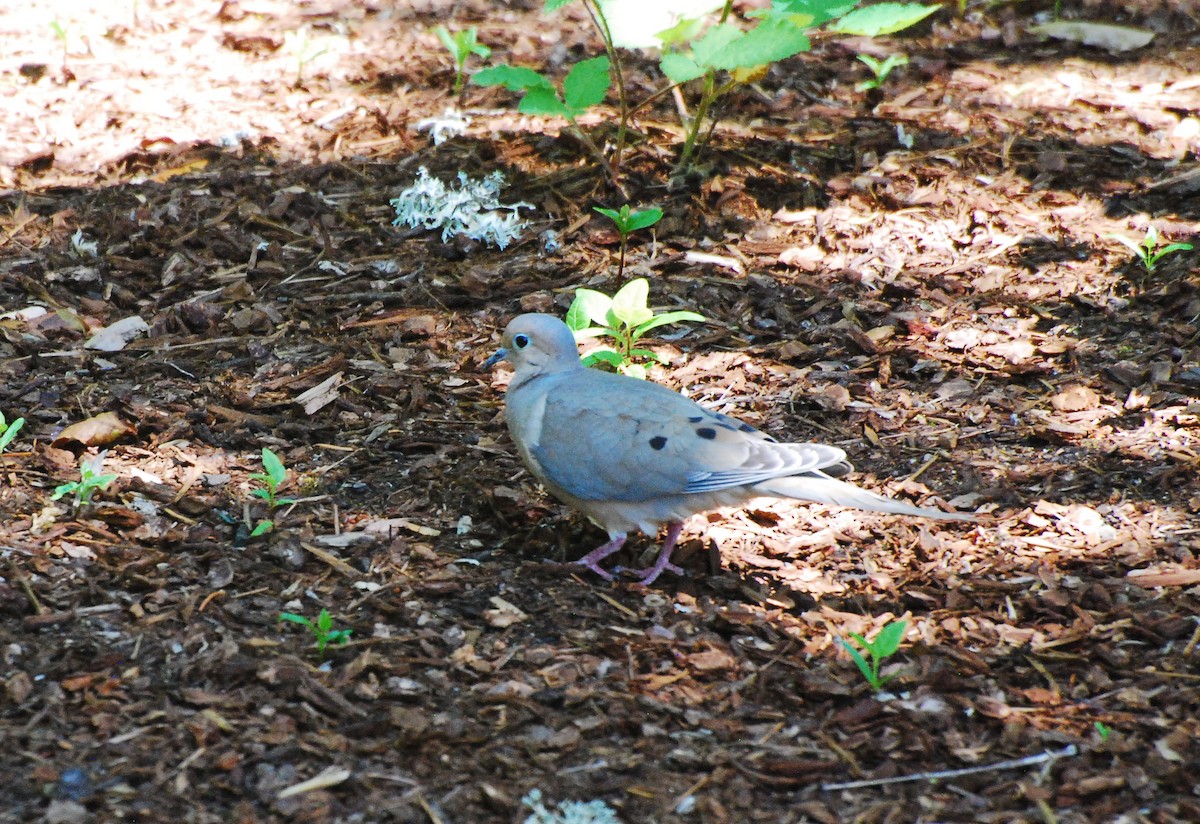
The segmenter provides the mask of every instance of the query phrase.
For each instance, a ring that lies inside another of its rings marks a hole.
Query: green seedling
[[[331,50],[329,46],[316,46],[309,40],[309,28],[305,27],[287,36],[291,43],[290,50],[297,63],[296,77],[294,85],[298,87],[302,84],[304,68],[308,64]]]
[[[279,620],[286,621],[306,626],[312,632],[319,652],[323,657],[328,644],[344,645],[348,642],[352,629],[333,629],[333,619],[328,610],[323,608],[315,622],[304,616],[287,612],[280,613]]]
[[[68,55],[68,33],[66,27],[57,20],[53,20],[50,24],[51,29],[55,37],[60,41],[62,48],[62,58],[63,66],[66,66]]]
[[[595,211],[611,219],[615,224],[620,235],[620,253],[618,273],[618,279],[623,275],[628,236],[633,232],[656,224],[663,216],[662,209],[654,208],[632,212],[628,204],[624,204],[619,211],[601,207],[593,207]]]
[[[590,353],[582,359],[585,366],[592,366],[602,362],[631,377],[646,379],[646,367],[641,361],[649,360],[665,363],[665,359],[653,351],[637,347],[637,342],[649,331],[664,325],[687,321],[702,322],[706,320],[701,314],[688,311],[674,311],[656,315],[647,305],[649,287],[647,279],[640,278],[629,282],[611,297],[595,290],[577,289],[575,298],[566,316],[566,322],[575,334],[577,340],[598,337],[607,337],[613,340],[615,346],[605,346]]]
[[[1107,725],[1100,721],[1094,722],[1094,726],[1102,741],[1107,741],[1112,733],[1112,729]]]
[[[0,413],[0,455],[2,455],[15,438],[25,423],[25,419],[21,417],[8,424],[3,413]]]
[[[518,106],[518,112],[536,116],[561,116],[567,120],[572,130],[584,143],[592,154],[603,167],[611,180],[616,181],[616,173],[603,152],[578,122],[578,118],[591,108],[602,103],[612,82],[609,57],[599,56],[578,62],[570,69],[563,82],[561,94],[547,77],[527,67],[500,65],[481,70],[472,76],[472,83],[482,86],[502,85],[510,91],[521,92],[523,96]]]
[[[62,484],[56,487],[50,500],[57,500],[69,494],[74,494],[74,508],[78,508],[90,504],[92,496],[97,490],[103,490],[114,480],[119,476],[115,474],[101,474],[106,452],[102,452],[96,456],[82,461],[80,467],[81,476],[80,480]]]
[[[491,48],[477,41],[477,31],[474,27],[452,33],[444,26],[440,25],[433,30],[450,54],[455,63],[456,73],[453,93],[456,97],[461,93],[464,81],[464,72],[466,61],[472,54],[486,60],[491,55]]]
[[[295,503],[295,499],[277,496],[278,489],[287,480],[288,472],[279,458],[273,451],[265,447],[262,450],[262,461],[265,472],[251,474],[250,479],[260,481],[264,484],[264,488],[254,489],[251,494],[266,501],[270,509],[274,509],[279,506]]]
[[[857,59],[868,67],[873,72],[874,77],[856,84],[855,91],[861,92],[882,87],[890,73],[896,68],[909,63],[909,58],[902,54],[892,54],[882,61],[878,60],[866,54],[858,54]]]
[[[1159,261],[1166,256],[1179,251],[1189,251],[1193,249],[1193,244],[1187,243],[1171,243],[1164,245],[1155,226],[1149,225],[1144,238],[1140,242],[1124,236],[1112,234],[1107,237],[1119,242],[1134,253],[1139,259],[1147,273],[1153,273]]]
[[[866,652],[869,659],[843,639],[838,639],[851,657],[865,679],[875,692],[879,692],[887,681],[891,680],[892,676],[880,676],[880,668],[885,660],[896,653],[907,629],[907,621],[892,621],[883,627],[872,642],[867,641],[863,636],[856,633],[850,634],[856,643]]]
[[[261,519],[250,533],[249,538],[255,538],[259,537],[274,529],[274,522],[269,519]]]

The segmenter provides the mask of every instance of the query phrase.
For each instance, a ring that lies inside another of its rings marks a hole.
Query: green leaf
[[[537,72],[527,67],[501,65],[486,68],[475,73],[472,77],[472,83],[482,86],[504,85],[509,91],[517,92],[536,88],[553,89],[551,82]]]
[[[317,623],[317,628],[323,634],[327,634],[332,627],[333,623],[332,617],[327,609],[323,608],[318,616]]]
[[[692,58],[698,65],[707,68],[717,68],[716,62],[724,49],[743,36],[742,29],[732,24],[726,23],[712,26],[703,37],[693,43]]]
[[[887,658],[896,652],[906,633],[907,627],[907,621],[893,621],[886,625],[876,636],[872,649],[873,653],[880,658]]]
[[[451,53],[457,64],[462,62],[462,52],[460,44],[444,25],[438,25],[434,30],[435,35],[437,36],[443,45]]]
[[[619,371],[628,376],[640,380],[645,380],[647,376],[647,370],[642,364],[630,363],[626,363],[619,367]]]
[[[766,17],[777,16],[789,18],[793,24],[805,28],[811,28],[846,14],[856,7],[858,0],[786,0],[775,0],[770,10],[746,13],[748,17]]]
[[[1157,257],[1161,258],[1163,256],[1178,251],[1188,251],[1194,248],[1192,244],[1188,243],[1174,243],[1157,250]],[[2,444],[0,444],[0,448],[2,448]]]
[[[525,114],[540,116],[556,116],[567,117],[574,116],[572,112],[558,97],[556,92],[551,88],[539,88],[530,88],[518,105],[518,111]]]
[[[271,493],[268,489],[255,489],[251,491],[251,496],[263,499],[270,499]]]
[[[620,211],[594,205],[593,210],[602,215],[607,217],[615,223],[623,235],[626,231],[624,228],[624,219],[628,217],[628,205],[624,205]]]
[[[279,457],[273,451],[266,447],[262,448],[262,462],[267,475],[278,485],[282,483],[287,478],[287,471]]]
[[[69,482],[57,486],[50,500],[58,500],[68,494],[72,494],[79,488],[80,484],[77,482]]]
[[[655,207],[635,212],[627,223],[626,233],[639,230],[653,225],[662,219],[663,214],[662,210]]]
[[[804,30],[785,18],[766,19],[753,29],[731,40],[705,61],[699,61],[715,68],[729,70],[762,66],[810,50],[811,44]]]
[[[616,332],[612,329],[599,327],[589,327],[584,329],[574,331],[574,335],[577,342],[604,336],[615,336]]]
[[[601,348],[589,353],[582,360],[584,367],[590,367],[599,362],[607,363],[618,368],[624,364],[624,358],[617,352],[611,349],[605,348]]]
[[[565,105],[575,114],[581,113],[591,107],[602,103],[611,84],[610,65],[608,57],[603,55],[580,62],[571,68],[564,81],[563,89]]]
[[[660,61],[660,69],[667,78],[674,84],[681,84],[700,77],[704,75],[705,71],[691,56],[677,53],[671,53],[663,56]]]
[[[480,43],[471,43],[469,51],[473,54],[483,59],[485,59],[489,57],[491,53],[491,48],[484,44]]]
[[[687,311],[674,311],[660,314],[655,316],[650,320],[637,326],[633,333],[635,340],[654,328],[683,321],[705,322],[706,318],[698,313]]]
[[[647,306],[649,286],[647,279],[643,278],[637,278],[624,285],[613,297],[611,312],[617,320],[629,327],[635,327],[648,321],[653,317],[653,313]]]
[[[877,75],[879,74],[884,62],[877,60],[870,55],[860,54],[855,58],[862,62]]]
[[[544,7],[544,12],[550,13],[566,6],[575,1],[576,0],[546,0]]]
[[[573,311],[577,304],[582,313],[594,323],[604,326],[608,324],[607,316],[613,302],[612,298],[598,291],[580,287],[577,291],[572,306]]]
[[[940,9],[937,5],[928,6],[908,3],[883,3],[876,5],[854,10],[839,19],[827,28],[832,31],[844,34],[868,36],[873,37],[890,34],[909,28]]]
[[[258,523],[251,532],[249,537],[252,538],[260,537],[270,531],[274,528],[274,524],[272,520],[262,519]]]
[[[0,415],[0,434],[0,452],[3,452],[14,439],[25,423],[24,417],[14,420],[10,425],[4,425],[3,420],[3,415]]]
[[[279,621],[286,621],[299,624],[308,627],[312,626],[311,620],[306,617],[296,614],[288,612],[281,612],[279,616]]]
[[[877,683],[876,675],[860,652],[843,639],[838,638],[839,641],[848,653],[867,682],[873,686]]]

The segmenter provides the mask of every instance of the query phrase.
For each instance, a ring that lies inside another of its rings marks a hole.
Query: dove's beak
[[[500,348],[484,362],[483,367],[485,369],[489,369],[495,366],[499,362],[507,358],[508,354],[508,350],[504,348]]]

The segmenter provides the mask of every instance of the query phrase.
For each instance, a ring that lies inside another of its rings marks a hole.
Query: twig
[[[1072,743],[1061,750],[1053,752],[1047,751],[1040,754],[992,764],[953,770],[925,772],[887,778],[863,780],[858,781],[822,784],[821,789],[826,792],[830,791],[889,785],[899,783],[926,780],[933,781],[1001,770],[1017,769],[1055,761],[1060,758],[1078,755],[1078,748]]]

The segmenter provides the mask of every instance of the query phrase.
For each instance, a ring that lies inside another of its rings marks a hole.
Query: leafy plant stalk
[[[50,500],[58,500],[68,494],[74,494],[74,509],[90,504],[92,496],[97,490],[104,490],[114,480],[119,476],[115,474],[103,474],[101,469],[107,452],[101,452],[96,456],[82,461],[80,466],[81,480],[62,484],[55,488]]]
[[[568,311],[565,321],[578,340],[596,337],[609,337],[615,345],[602,347],[588,354],[582,359],[585,366],[605,363],[624,374],[641,379],[646,377],[646,366],[637,359],[665,362],[664,358],[651,350],[637,347],[637,343],[647,332],[664,325],[685,321],[706,321],[702,315],[688,311],[675,311],[656,315],[647,307],[649,284],[644,277],[629,282],[611,297],[594,290],[576,289],[576,297]]]
[[[1155,226],[1151,225],[1147,229],[1144,237],[1140,242],[1121,235],[1109,235],[1108,237],[1119,242],[1135,254],[1148,274],[1154,272],[1158,264],[1164,257],[1179,251],[1189,251],[1194,248],[1192,243],[1172,243],[1164,244]]]
[[[267,447],[263,447],[261,454],[264,472],[251,474],[250,479],[262,482],[265,487],[253,490],[251,494],[266,501],[270,509],[274,509],[279,506],[295,503],[295,499],[277,496],[278,489],[287,480],[288,472],[279,457]]]
[[[855,641],[867,654],[867,658],[844,639],[838,639],[850,656],[867,682],[875,692],[879,692],[887,681],[891,680],[892,676],[880,676],[880,669],[885,660],[896,653],[907,629],[907,621],[892,621],[883,627],[873,641],[867,641],[861,634],[849,633]]]
[[[333,618],[327,609],[323,608],[315,622],[304,616],[287,612],[280,613],[279,620],[298,624],[306,627],[312,632],[319,653],[323,658],[327,646],[331,644],[346,645],[352,633],[352,629],[333,629]]]
[[[628,235],[634,231],[654,225],[661,219],[663,214],[662,210],[654,207],[636,212],[631,212],[629,205],[625,203],[619,211],[600,207],[593,207],[595,211],[611,219],[616,226],[620,235],[620,250],[618,274],[619,279],[624,272]]]

